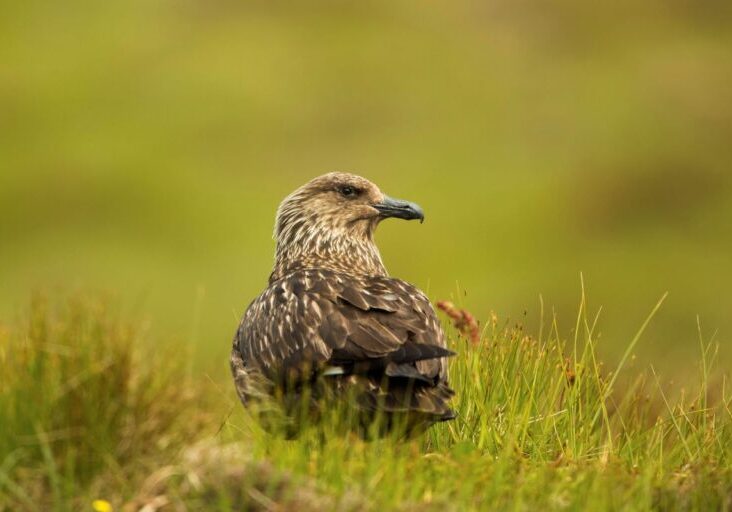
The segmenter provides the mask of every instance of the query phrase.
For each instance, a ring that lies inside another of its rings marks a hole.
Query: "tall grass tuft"
[[[91,502],[85,498],[96,494],[114,499],[134,491],[135,479],[168,458],[172,460],[191,434],[207,427],[206,415],[196,412],[206,408],[182,370],[185,359],[182,355],[158,346],[144,346],[140,339],[145,336],[139,325],[124,321],[102,300],[78,296],[60,304],[53,304],[39,294],[34,298],[25,318],[15,327],[0,326],[0,409],[0,508],[38,510],[81,510],[80,501],[86,509]]]

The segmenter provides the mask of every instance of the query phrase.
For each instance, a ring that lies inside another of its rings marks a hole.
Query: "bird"
[[[322,416],[323,408],[345,403],[356,419],[357,429],[365,429],[378,419],[382,422],[378,432],[391,432],[398,424],[409,433],[422,432],[436,423],[451,420],[457,416],[449,404],[455,393],[449,386],[447,359],[455,354],[448,349],[444,332],[428,297],[413,285],[389,275],[374,239],[376,229],[385,218],[424,221],[423,209],[414,203],[389,197],[367,178],[344,172],[332,172],[313,179],[287,196],[277,210],[274,233],[276,244],[274,266],[265,289],[247,308],[234,335],[230,364],[237,393],[244,407],[273,398],[284,406],[285,415],[291,419],[302,407],[298,405],[307,395],[309,416]]]

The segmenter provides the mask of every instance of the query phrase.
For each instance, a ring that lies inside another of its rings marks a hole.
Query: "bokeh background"
[[[377,236],[390,272],[426,288],[433,299],[453,298],[484,319],[491,311],[536,333],[542,295],[548,317],[555,310],[561,331],[569,337],[574,325],[583,273],[591,311],[604,307],[599,324],[604,359],[616,360],[663,292],[671,295],[638,348],[638,358],[675,375],[698,356],[696,316],[700,315],[707,340],[718,330],[722,361],[732,362],[732,168],[732,3],[720,0],[516,1],[260,1],[133,0],[122,2],[49,2],[2,2],[0,21],[0,317],[11,318],[23,309],[32,290],[104,290],[127,308],[150,319],[151,329],[163,337],[195,344],[199,360],[226,372],[226,354],[240,314],[265,284],[273,258],[272,223],[278,200],[308,179],[330,170],[351,170],[372,179],[389,194],[419,202],[427,212],[426,224],[387,222]]]

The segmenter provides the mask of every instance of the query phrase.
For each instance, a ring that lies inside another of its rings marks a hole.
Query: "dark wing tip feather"
[[[398,363],[407,363],[430,359],[436,359],[446,357],[451,357],[455,355],[453,351],[441,346],[422,343],[415,343],[407,342],[396,351],[389,355],[389,359]]]

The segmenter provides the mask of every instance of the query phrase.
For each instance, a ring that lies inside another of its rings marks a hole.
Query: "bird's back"
[[[302,386],[312,386],[317,395],[325,393],[354,393],[356,407],[367,413],[385,413],[388,421],[392,416],[405,416],[419,426],[455,417],[448,403],[453,394],[447,383],[446,357],[453,355],[446,347],[445,337],[431,304],[422,292],[406,282],[384,276],[356,276],[325,269],[305,269],[293,272],[272,283],[247,309],[234,338],[231,363],[239,396],[245,404],[261,395],[298,396]]]

